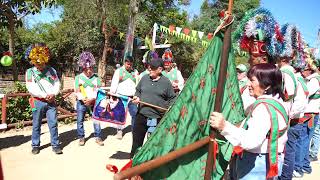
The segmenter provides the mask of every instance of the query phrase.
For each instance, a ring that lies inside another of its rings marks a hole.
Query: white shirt
[[[304,116],[304,112],[308,103],[308,97],[307,97],[301,84],[300,81],[297,80],[297,92],[295,97],[293,100],[293,102],[290,113],[290,119],[302,118]],[[302,78],[301,74],[299,72],[295,74],[296,78],[300,77]]]
[[[309,92],[309,97],[317,92],[320,88],[318,80],[314,77],[319,76],[317,73],[313,73],[313,74],[307,77],[306,79]],[[305,113],[319,113],[320,103],[320,99],[309,99],[309,101],[305,111]]]
[[[250,119],[247,120],[248,125],[248,129],[239,128],[226,121],[226,125],[221,134],[234,146],[240,146],[245,150],[249,152],[256,153],[268,153],[268,140],[266,137],[268,133],[271,128],[270,115],[265,105],[260,103],[253,111]],[[278,140],[278,152],[283,152],[285,144],[287,140],[287,131]],[[277,112],[278,119],[279,125],[279,130],[284,130],[287,126],[285,120],[279,112]],[[273,97],[270,95],[263,95],[257,98],[265,98],[274,99],[280,103],[280,104],[284,105],[282,99],[277,96]],[[284,106],[284,107],[288,113],[288,109]]]
[[[289,97],[294,96],[294,95],[296,91],[294,84],[294,82],[292,78],[289,74],[282,72],[284,87],[284,93]],[[291,99],[289,100],[284,102],[287,107],[288,107],[289,111],[289,116],[291,119],[292,115],[291,115],[293,112],[292,113],[293,99]],[[294,73],[294,68],[292,66],[288,65],[285,65],[281,67],[280,70],[286,70],[292,72],[293,75]],[[295,80],[298,86],[298,82],[296,77],[295,76]]]
[[[56,72],[54,68],[50,67],[52,70],[53,74],[50,73],[50,71],[47,71],[45,75],[46,77],[50,77],[53,81],[52,85],[48,80],[44,79],[46,78],[42,78],[38,81],[37,82],[36,77],[38,77],[37,72],[39,72],[36,67],[31,67],[33,68],[29,68],[32,70],[30,82],[28,79],[28,73],[29,69],[27,70],[26,75],[26,86],[30,94],[34,97],[42,98],[46,98],[47,95],[58,95],[60,88],[60,82]]]
[[[176,68],[173,68],[169,71],[171,72],[166,72],[169,76],[173,74],[175,70],[177,74],[177,78],[176,76],[177,79],[178,87],[180,91],[183,89],[184,85],[184,79],[180,71]],[[168,79],[173,83],[171,79],[169,77]]]
[[[112,79],[110,90],[111,93],[118,94],[126,96],[134,96],[136,89],[136,84],[138,80],[138,73],[135,69],[134,71],[135,77],[136,78],[136,82],[129,78],[121,82],[120,81],[120,68],[118,68],[115,72]],[[123,68],[125,67],[120,67]]]
[[[85,90],[86,97],[84,97],[84,94],[82,94],[78,86],[77,88],[75,83],[74,87],[76,96],[78,100],[82,100],[87,98],[88,99],[96,99],[98,89],[100,86],[98,82],[98,81],[102,82],[96,74],[93,74],[89,79],[84,73],[80,73],[82,74],[78,75],[79,79],[79,86],[85,84],[85,81],[81,78],[79,77],[82,77],[90,81],[90,78],[94,76],[97,77],[92,81],[91,81],[94,86],[95,87],[92,87],[88,86],[84,87],[84,92]],[[76,84],[76,81],[75,82]]]

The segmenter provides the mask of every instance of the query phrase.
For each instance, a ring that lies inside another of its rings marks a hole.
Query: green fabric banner
[[[214,107],[221,55],[223,42],[223,34],[219,33],[211,42],[206,52],[197,65],[196,69],[187,81],[182,91],[176,101],[162,119],[155,131],[142,148],[136,154],[133,159],[133,166],[137,165],[168,153],[195,142],[209,135],[210,127],[209,121],[210,113],[213,111]],[[142,174],[143,179],[170,179],[174,180],[181,179],[190,179],[192,180],[204,178],[208,148],[208,144],[198,150],[174,160],[160,167]],[[229,58],[226,81],[224,92],[222,105],[223,113],[227,120],[233,123],[239,123],[245,118],[237,77],[233,51],[232,49],[229,54]],[[231,157],[233,148],[231,144],[222,139],[217,139],[219,146],[216,162],[216,168],[213,172],[212,179],[221,179]]]

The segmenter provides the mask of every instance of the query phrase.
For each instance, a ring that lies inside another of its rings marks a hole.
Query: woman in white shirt
[[[283,152],[286,141],[287,140],[286,133],[288,121],[288,111],[283,104],[282,83],[282,75],[279,69],[273,64],[259,64],[252,67],[251,68],[248,73],[249,82],[248,84],[250,95],[257,99],[251,108],[248,116],[245,120],[242,128],[238,128],[224,119],[223,114],[216,112],[211,113],[210,122],[212,127],[220,131],[223,136],[235,146],[237,146],[237,149],[242,149],[242,153],[237,156],[235,167],[232,167],[234,170],[235,179],[273,179],[280,175],[283,161]]]

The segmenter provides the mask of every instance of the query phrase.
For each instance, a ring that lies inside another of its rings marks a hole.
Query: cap
[[[247,72],[247,68],[244,64],[240,64],[235,68],[241,71],[242,72]]]
[[[150,63],[151,64],[149,64],[151,69],[155,69],[159,67],[163,67],[163,60],[160,58],[156,58],[158,59],[152,59]]]

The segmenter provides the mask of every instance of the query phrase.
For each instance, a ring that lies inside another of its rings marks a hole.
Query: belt
[[[307,113],[303,116],[305,117],[292,119],[291,118],[290,125],[301,124],[302,124],[307,121],[311,119],[312,117],[312,115],[311,114],[307,114]]]
[[[34,97],[33,96],[34,99],[39,101],[46,102],[48,101],[44,98]]]

